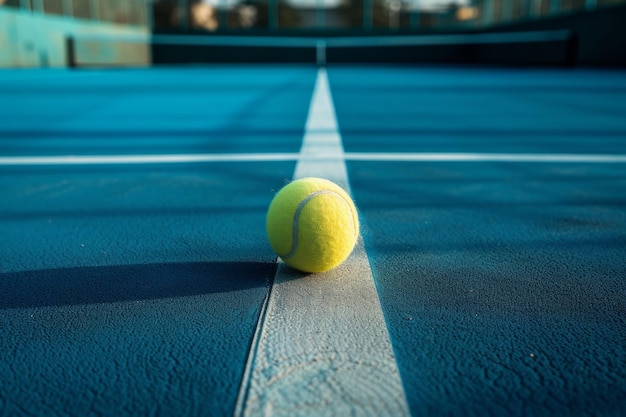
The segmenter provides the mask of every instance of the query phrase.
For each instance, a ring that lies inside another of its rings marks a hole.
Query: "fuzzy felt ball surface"
[[[276,194],[269,207],[266,220],[266,230],[271,247],[286,264],[304,272],[325,272],[341,264],[351,254],[359,235],[359,224],[357,211],[351,198],[340,186],[328,180],[319,178],[304,178],[289,183]]]

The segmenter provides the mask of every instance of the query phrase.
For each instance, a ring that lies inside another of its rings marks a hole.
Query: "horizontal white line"
[[[252,154],[246,153],[236,154],[186,154],[152,155],[113,155],[57,156],[0,157],[0,166],[37,165],[75,165],[142,164],[218,162],[290,161],[297,160],[299,153],[266,153]]]
[[[576,162],[597,163],[626,163],[626,155],[594,154],[557,154],[511,153],[346,153],[344,156],[346,160],[359,161],[420,161],[447,162],[464,161],[487,162],[491,161],[502,162],[535,162],[572,163]]]
[[[503,162],[568,163],[626,163],[626,155],[620,154],[615,155],[605,154],[538,154],[524,153],[520,154],[510,153],[358,153],[351,152],[342,154],[312,153],[302,156],[309,161],[323,161],[341,159],[352,161],[427,162]],[[206,162],[255,162],[296,161],[301,155],[297,153],[232,153],[230,154],[183,154],[149,155],[118,155],[24,156],[0,157],[0,166],[91,165],[147,164],[201,163]]]

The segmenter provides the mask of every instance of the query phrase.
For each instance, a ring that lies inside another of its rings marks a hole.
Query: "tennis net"
[[[551,30],[551,31],[430,35],[362,36],[344,36],[320,38],[308,37],[198,35],[156,35],[141,37],[74,37],[67,40],[68,67],[176,64],[245,63],[303,63],[322,65],[357,63],[438,63],[532,65],[571,65],[575,63],[576,39],[573,33],[567,30]]]

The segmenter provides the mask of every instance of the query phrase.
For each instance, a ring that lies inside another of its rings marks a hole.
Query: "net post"
[[[68,68],[76,68],[75,45],[75,39],[71,36],[67,36],[65,40],[66,52],[66,64]]]
[[[318,40],[316,43],[316,64],[321,67],[326,65],[326,42],[323,40]]]

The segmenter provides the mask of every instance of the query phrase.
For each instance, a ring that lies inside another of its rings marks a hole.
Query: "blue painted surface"
[[[0,167],[0,415],[232,415],[254,329],[275,268],[275,257],[265,238],[265,212],[275,192],[293,173],[295,162],[46,167]],[[0,145],[3,155],[104,154],[216,151],[259,152],[275,149],[299,150],[304,125],[315,76],[314,70],[251,69],[237,69],[88,72],[42,71],[0,73],[3,108]],[[255,135],[230,138],[236,129],[250,129]],[[288,131],[274,137],[264,130]]]
[[[349,162],[350,181],[364,224],[365,241],[413,416],[435,416],[619,416],[626,407],[626,173],[624,165],[460,162]],[[346,151],[385,151],[569,153],[625,153],[626,100],[625,73],[488,70],[386,69],[338,69],[329,72]]]
[[[269,152],[297,152],[300,146],[316,73],[313,68],[219,68],[177,69],[68,72],[64,71],[23,73],[7,71],[0,74],[0,107],[7,109],[0,116],[0,155],[62,155],[70,151],[76,154],[206,153]]]
[[[0,168],[0,413],[62,415],[109,414],[232,415],[247,350],[275,263],[264,233],[264,213],[275,191],[293,174],[294,162],[179,164],[175,165]],[[429,163],[348,162],[349,174],[386,319],[413,415],[585,415],[618,416],[626,407],[626,176],[623,164]],[[127,71],[3,71],[0,75],[0,155],[126,154],[212,152],[298,152],[316,73],[311,67],[216,67]],[[539,71],[386,68],[330,68],[329,78],[346,150],[372,152],[463,152],[624,153],[625,73],[606,71]]]
[[[495,152],[566,153],[626,153],[626,144],[623,139],[626,135],[626,76],[624,72],[580,70],[563,71],[539,69],[518,70],[429,68],[372,68],[355,71],[349,67],[330,70],[329,76],[345,149],[352,152]]]
[[[620,415],[626,406],[626,214],[626,177],[623,166],[509,164],[349,163],[349,172],[355,197],[365,223],[365,238],[384,310],[413,415],[485,416]]]
[[[181,167],[66,169],[2,170],[0,176],[0,225],[2,270],[0,274],[0,379],[0,407],[6,415],[149,415],[231,415],[253,333],[268,284],[275,271],[275,256],[265,241],[264,214],[273,194],[269,184],[280,184],[293,173],[294,163],[248,164],[216,164]]]

